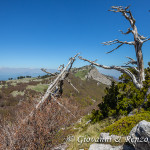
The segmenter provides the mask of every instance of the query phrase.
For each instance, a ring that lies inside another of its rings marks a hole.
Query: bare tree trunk
[[[135,40],[136,44],[135,42],[135,49],[137,61],[137,64],[139,72],[138,71],[139,76],[138,74],[139,79],[139,83],[142,85],[144,84],[141,82],[145,81],[144,67],[143,56],[142,51],[142,47],[143,43],[142,43],[136,39]]]
[[[70,58],[68,64],[59,71],[61,71],[59,75],[56,78],[49,86],[46,92],[39,103],[38,103],[33,111],[31,111],[31,113],[22,121],[26,122],[35,114],[36,110],[38,110],[43,107],[44,103],[48,100],[49,96],[53,97],[54,99],[53,93],[55,88],[58,87],[58,84],[61,83],[59,89],[62,90],[63,81],[67,78],[65,77],[68,77],[70,70],[71,69],[76,57],[80,54],[76,54],[75,56]],[[46,72],[46,70],[45,69],[41,69],[45,72],[48,73],[50,72]],[[60,106],[62,106],[61,104]]]
[[[117,47],[112,50],[106,53],[110,53],[116,50],[125,44],[132,45],[134,46],[136,55],[136,61],[133,59],[129,57],[126,57],[130,59],[130,60],[126,65],[126,66],[107,66],[96,63],[94,62],[96,61],[91,61],[87,59],[83,58],[80,55],[79,59],[90,62],[90,63],[99,67],[101,67],[105,69],[114,69],[121,72],[126,74],[131,78],[133,82],[136,87],[136,88],[141,89],[143,88],[143,81],[145,81],[144,66],[142,50],[142,47],[143,43],[149,40],[150,40],[150,38],[147,38],[139,34],[136,26],[135,23],[136,22],[132,15],[131,11],[129,9],[128,11],[129,7],[116,6],[112,6],[112,9],[108,11],[116,12],[120,12],[130,24],[131,26],[132,27],[128,28],[127,32],[124,33],[121,29],[121,33],[124,34],[128,34],[132,33],[134,37],[134,41],[129,42],[125,41],[121,41],[117,39],[113,40],[114,41],[103,42],[104,45],[108,45],[119,44]],[[135,70],[136,72],[136,74],[134,74],[126,68],[125,67],[131,68]],[[127,64],[136,65],[137,65],[136,67],[132,66],[127,66]]]

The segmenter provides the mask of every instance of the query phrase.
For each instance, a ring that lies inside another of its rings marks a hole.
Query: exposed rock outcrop
[[[113,146],[109,144],[91,144],[89,150],[136,150],[131,146],[127,145]]]
[[[99,82],[107,85],[111,85],[111,80],[109,79],[104,75],[99,72],[95,66],[94,68],[90,70],[86,77],[89,78],[91,78]]]
[[[100,136],[99,141],[100,143],[91,144],[89,150],[135,150],[135,148],[131,145],[126,145],[128,144],[121,145],[120,141],[121,142],[122,137],[121,136],[113,135],[109,135],[109,133],[101,133]],[[120,143],[120,145],[118,146],[113,146],[109,144],[105,144],[107,143],[109,142],[112,143],[110,142],[114,143],[114,142],[119,144]],[[103,144],[100,142],[104,142]]]
[[[90,146],[89,150],[122,150],[122,146],[113,146],[109,144],[94,144],[90,145]]]
[[[75,75],[76,76],[80,77],[82,79],[92,79],[96,81],[97,81],[97,85],[99,85],[101,83],[107,85],[111,85],[112,80],[111,77],[109,77],[100,73],[97,69],[96,67],[89,65],[88,66],[84,66],[80,68],[73,68],[72,71]]]
[[[150,150],[150,122],[148,122],[144,120],[140,122],[130,131],[129,136],[126,137],[126,142],[131,144],[129,145],[127,145],[125,144],[121,146],[113,146],[109,144],[94,144],[90,145],[90,146],[89,150],[111,150],[109,149],[114,150]],[[110,137],[109,133],[101,133],[100,135],[100,139],[106,139],[104,140],[108,139],[107,140],[111,139],[112,141],[117,139],[121,137],[115,135],[111,135]]]
[[[63,143],[64,144],[61,144],[51,149],[52,150],[66,150],[67,148],[67,144]]]
[[[150,122],[148,122],[144,120],[140,122],[139,122],[131,131],[128,138],[130,144],[131,143],[135,148],[135,150],[150,150]]]

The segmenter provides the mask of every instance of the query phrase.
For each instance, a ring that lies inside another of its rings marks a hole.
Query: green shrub
[[[140,112],[142,113],[131,116],[127,116],[117,121],[113,124],[109,126],[104,129],[103,128],[103,132],[109,132],[110,134],[121,135],[123,136],[128,135],[132,128],[141,121],[143,120],[150,121],[150,112],[148,111],[144,111],[146,112]]]
[[[105,90],[106,95],[103,98],[103,102],[98,105],[99,109],[100,110],[94,111],[92,113],[92,119],[91,117],[92,122],[100,121],[102,119],[112,116],[118,117],[124,115],[126,116],[127,115],[133,110],[140,107],[143,104],[145,97],[147,91],[150,86],[150,69],[149,67],[145,69],[145,82],[143,82],[144,87],[140,90],[135,87],[132,81],[126,74],[122,74],[119,78],[122,82],[117,83],[117,85],[114,81],[108,89],[108,86]],[[145,101],[144,108],[146,110],[150,110],[150,93],[147,97],[148,101],[146,103]],[[134,70],[130,68],[129,70],[135,73]]]
[[[98,110],[93,110],[91,114],[91,117],[92,123],[95,123],[103,119],[103,114]]]

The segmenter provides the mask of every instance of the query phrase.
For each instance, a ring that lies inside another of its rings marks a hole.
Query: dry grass
[[[3,83],[1,90],[0,103],[1,104],[6,101],[10,103],[4,103],[3,108],[5,109],[0,109],[0,113],[3,113],[3,123],[1,122],[2,129],[0,129],[1,133],[0,141],[1,149],[12,149],[12,146],[19,150],[24,148],[25,149],[48,149],[56,145],[63,143],[68,134],[75,133],[75,129],[67,128],[83,116],[92,111],[97,105],[101,100],[102,95],[104,95],[103,89],[105,88],[101,85],[98,86],[96,81],[90,80],[82,80],[71,75],[70,78],[72,82],[77,88],[80,92],[79,94],[67,83],[65,81],[64,87],[64,91],[62,97],[58,100],[62,104],[77,117],[75,118],[63,108],[53,101],[51,101],[45,105],[44,109],[36,112],[33,119],[32,117],[29,122],[23,123],[22,121],[31,111],[35,106],[35,105],[42,95],[43,92],[47,89],[48,85],[46,85],[50,82],[50,78],[45,78],[41,80],[35,79],[28,82],[22,80],[17,82],[11,81],[7,83]],[[66,130],[61,130],[62,127]],[[19,100],[23,100],[20,103]],[[92,100],[94,98],[95,102]],[[3,87],[7,84],[7,86]],[[93,128],[89,129],[89,131]]]

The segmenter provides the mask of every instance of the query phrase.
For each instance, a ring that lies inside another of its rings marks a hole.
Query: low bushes
[[[124,136],[129,134],[132,128],[141,121],[143,120],[150,121],[150,113],[149,111],[145,111],[143,112],[142,112],[138,114],[136,114],[132,116],[128,116],[124,117],[121,119],[117,121],[113,124],[112,124],[104,129],[103,128],[103,132],[109,132],[111,134],[120,135]]]

